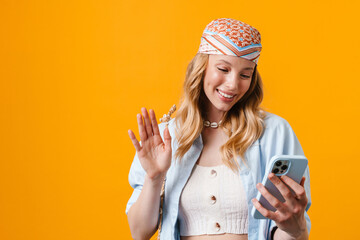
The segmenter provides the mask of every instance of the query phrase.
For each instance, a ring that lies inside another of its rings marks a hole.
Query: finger
[[[152,125],[154,135],[160,135],[160,131],[159,130],[157,121],[156,116],[154,110],[150,109],[149,111],[150,115],[150,117]]]
[[[305,203],[305,199],[307,204],[306,192],[304,188],[305,177],[302,177],[300,184],[299,184],[289,177],[284,175],[281,177],[284,182],[294,191],[296,195],[296,199],[300,200],[303,203]]]
[[[288,187],[282,182],[280,178],[275,175],[274,173],[270,173],[269,176],[270,181],[273,183],[280,192],[284,198],[286,202],[290,204],[290,206],[294,206],[296,204],[294,195]]]
[[[303,188],[304,187],[305,179],[305,177],[302,177],[300,184]]]
[[[257,199],[254,198],[253,197],[252,202],[255,207],[263,216],[272,220],[276,221],[277,217],[276,213],[273,212],[263,207],[261,204]]]
[[[144,117],[145,124],[145,128],[147,133],[148,138],[149,137],[153,136],[153,133],[151,124],[150,120],[149,115],[146,108],[142,108],[141,110]]]
[[[137,152],[139,152],[141,149],[141,147],[137,139],[136,138],[135,134],[131,131],[133,130],[130,130],[129,128],[128,133],[133,144]]]
[[[281,212],[285,212],[286,209],[285,208],[284,204],[270,193],[263,184],[259,183],[256,186],[259,191],[270,204],[275,208]]]
[[[143,143],[148,137],[146,132],[145,129],[143,122],[143,119],[141,114],[137,114],[137,119],[139,131],[140,139]]]
[[[169,131],[168,126],[166,126],[164,132],[164,137],[165,149],[171,151],[171,136]]]

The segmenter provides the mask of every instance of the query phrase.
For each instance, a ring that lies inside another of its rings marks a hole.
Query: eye
[[[227,72],[227,70],[225,69],[218,68],[218,70],[225,72]]]
[[[240,75],[246,78],[250,78],[250,76],[244,75]]]

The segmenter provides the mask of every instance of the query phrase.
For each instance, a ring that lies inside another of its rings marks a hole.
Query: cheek
[[[236,101],[236,102],[240,100],[245,94],[249,89],[250,87],[251,81],[242,81],[239,85],[239,95],[237,100]]]
[[[239,89],[240,87],[241,92],[244,93],[250,88],[251,82],[250,80],[244,80],[246,81],[241,81],[240,84]]]
[[[204,79],[204,86],[212,86],[221,84],[222,80],[222,76],[218,73],[214,71],[215,72],[209,71],[206,75]]]

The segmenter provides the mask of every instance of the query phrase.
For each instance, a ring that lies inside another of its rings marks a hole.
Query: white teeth
[[[219,90],[217,91],[223,96],[230,99],[234,97],[236,95],[232,95],[232,96],[224,93]]]

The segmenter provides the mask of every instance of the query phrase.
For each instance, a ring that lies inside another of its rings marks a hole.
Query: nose
[[[226,84],[225,84],[228,90],[237,90],[238,82],[239,81],[238,77],[234,74],[229,74],[226,80]]]

